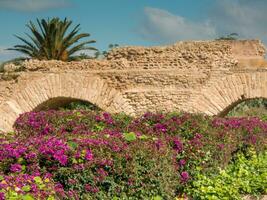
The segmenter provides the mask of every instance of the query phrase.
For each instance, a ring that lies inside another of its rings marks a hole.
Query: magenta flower
[[[36,158],[36,153],[31,152],[27,154],[26,153],[25,157],[28,161],[29,160]]]
[[[179,161],[179,165],[182,166],[184,166],[186,164],[186,160],[182,159]]]
[[[89,184],[86,184],[84,187],[84,189],[88,192],[96,193],[100,190],[96,187],[94,187]]]
[[[66,165],[68,161],[68,157],[65,155],[64,155],[62,151],[60,151],[56,152],[53,156],[55,159],[55,160],[59,161],[60,164],[65,165]]]
[[[89,161],[93,160],[93,156],[92,152],[88,149],[86,151],[85,159]]]
[[[178,153],[182,152],[183,148],[183,144],[182,143],[179,139],[180,138],[175,138],[173,139],[174,147],[173,147]]]
[[[161,140],[157,140],[155,141],[155,145],[158,151],[159,150],[163,147],[163,142]]]
[[[22,168],[23,167],[19,164],[12,164],[10,168],[10,171],[13,172],[21,172]]]
[[[181,173],[180,176],[181,182],[183,182],[184,183],[188,181],[190,177],[189,176],[188,172],[185,171]]]
[[[0,192],[0,200],[5,200],[5,196],[3,192]]]
[[[158,123],[154,125],[154,129],[157,131],[165,133],[166,131],[167,133],[167,126],[164,124]]]
[[[223,150],[225,146],[224,144],[219,144],[218,146],[220,150]]]

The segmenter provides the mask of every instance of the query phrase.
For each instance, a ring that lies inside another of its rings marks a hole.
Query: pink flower
[[[219,144],[218,146],[220,150],[224,150],[223,149],[225,145],[223,144]]]
[[[93,160],[93,156],[92,152],[88,149],[86,151],[85,159],[89,161]]]
[[[188,172],[185,171],[181,173],[180,176],[181,182],[183,182],[184,183],[188,181],[190,177],[189,176]]]
[[[22,168],[23,167],[19,164],[12,164],[10,168],[10,171],[13,172],[21,172]]]
[[[33,153],[31,152],[27,154],[26,153],[25,157],[28,161],[29,160],[36,158],[36,153]]]
[[[182,166],[184,166],[186,164],[186,160],[182,159],[179,161],[179,165]]]
[[[0,192],[0,200],[4,200],[5,198],[5,196],[3,192]]]
[[[180,138],[175,138],[173,139],[174,147],[174,148],[177,152],[178,153],[182,152],[183,150],[183,143],[178,139]]]
[[[89,184],[86,184],[84,187],[87,192],[97,193],[99,190],[97,187],[94,187]]]

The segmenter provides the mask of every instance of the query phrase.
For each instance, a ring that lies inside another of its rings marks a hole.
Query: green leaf
[[[35,179],[34,180],[35,182],[40,184],[41,182],[42,184],[42,179],[38,176],[33,178]]]
[[[24,186],[23,185],[22,190],[25,192],[29,192],[31,189],[32,188],[28,185]]]
[[[139,138],[142,140],[150,139],[149,138],[149,137],[145,135],[141,135]]]
[[[54,197],[50,195],[47,199],[48,200],[55,200],[55,198]]]
[[[72,141],[68,141],[68,146],[72,148],[72,149],[76,149],[78,146],[78,144]]]
[[[23,196],[22,199],[25,200],[34,200],[34,199],[31,195],[27,194]]]
[[[160,196],[156,196],[151,199],[153,200],[162,200],[162,197]]]
[[[130,133],[125,133],[123,134],[126,141],[131,142],[136,140],[137,138],[134,132],[128,132]]]

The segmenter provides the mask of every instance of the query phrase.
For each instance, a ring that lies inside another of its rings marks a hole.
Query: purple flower
[[[190,177],[189,176],[188,172],[184,171],[180,174],[181,183],[182,181],[184,183],[188,181]]]
[[[93,160],[93,156],[92,152],[88,149],[86,151],[85,159],[89,161]]]
[[[100,190],[96,187],[94,187],[89,184],[86,184],[84,187],[84,189],[88,192],[96,193]]]
[[[10,168],[10,171],[13,172],[21,172],[22,168],[23,167],[19,164],[12,164]]]
[[[195,136],[196,139],[201,139],[203,137],[202,134],[196,133]]]
[[[154,125],[154,129],[157,131],[165,133],[167,130],[167,126],[164,124],[158,123]]]
[[[113,124],[113,120],[110,114],[108,113],[103,113],[103,115],[104,119],[107,124]]]
[[[51,132],[52,132],[52,128],[47,124],[43,129],[41,132],[42,135],[46,135]]]
[[[97,173],[102,176],[105,177],[109,174],[102,168],[101,168],[97,170]]]
[[[68,184],[73,185],[77,183],[78,182],[74,179],[69,179],[68,182]]]
[[[257,137],[255,135],[251,135],[249,138],[249,142],[254,145],[257,143]]]
[[[163,142],[161,140],[157,140],[155,141],[155,145],[158,151],[159,150],[163,147]]]
[[[0,192],[0,200],[5,200],[5,196],[3,192]]]
[[[29,160],[36,158],[36,153],[31,152],[27,154],[26,153],[25,157],[28,161]]]
[[[225,146],[224,144],[219,144],[218,146],[220,150],[223,150]]]
[[[174,147],[173,147],[178,153],[182,152],[183,148],[183,144],[182,143],[179,139],[180,138],[175,138],[173,139]]]
[[[58,161],[59,161],[60,164],[65,165],[66,165],[68,161],[68,157],[60,152],[55,154],[54,155],[53,157]]]
[[[182,159],[179,161],[179,165],[182,166],[184,166],[186,164],[186,160]]]
[[[99,116],[95,116],[95,120],[98,122],[102,121],[101,120],[101,117]]]

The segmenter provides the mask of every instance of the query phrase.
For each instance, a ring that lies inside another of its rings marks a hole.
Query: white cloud
[[[266,14],[267,6],[267,1],[263,0],[252,0],[254,1],[248,0],[221,0],[217,3],[216,7],[211,10],[209,16],[212,22],[216,27],[217,32],[224,34],[232,33],[234,32],[239,34],[241,38],[252,38],[261,39],[267,43],[267,25],[266,27],[267,19],[267,12]]]
[[[210,24],[208,20],[203,22],[195,22],[178,15],[175,15],[165,10],[151,7],[146,7],[144,11],[145,17],[143,22],[139,30],[142,36],[146,38],[146,39],[155,40],[163,42],[173,42],[177,40],[200,39],[209,39],[215,36],[216,34],[215,28]]]
[[[0,9],[5,9],[21,11],[28,12],[36,12],[38,11],[50,9],[64,7],[68,6],[69,4],[68,0],[0,0]]]
[[[166,10],[149,7],[144,8],[144,17],[141,24],[138,29],[141,36],[148,40],[167,43],[174,42],[178,40],[190,40],[213,39],[233,33],[238,33],[241,38],[250,38],[261,39],[267,46],[267,0],[215,0],[215,4],[207,10],[205,19],[201,21],[196,21],[171,13]]]

